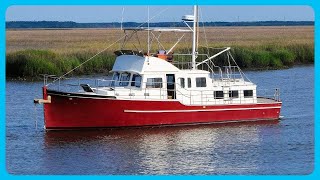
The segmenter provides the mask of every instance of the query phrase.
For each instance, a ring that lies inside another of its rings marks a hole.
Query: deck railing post
[[[146,90],[147,88],[145,86],[145,91],[144,94],[146,100]]]
[[[189,90],[189,94],[190,104],[191,106],[191,101],[192,97],[191,94],[191,90]]]
[[[276,88],[275,91],[274,95],[274,99],[277,101],[280,101],[280,93],[279,88]]]
[[[132,89],[130,87],[130,91],[129,94],[131,100],[132,94]]]
[[[201,105],[203,105],[203,91],[201,91]]]
[[[78,93],[80,90],[80,78],[78,78]]]

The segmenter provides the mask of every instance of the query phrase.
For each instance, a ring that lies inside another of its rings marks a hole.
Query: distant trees
[[[98,23],[78,23],[70,21],[63,21],[65,22],[57,21],[7,21],[6,24],[6,28],[16,29],[23,28],[120,28],[121,26],[120,22]],[[314,25],[314,21],[259,21],[255,22],[200,22],[201,25],[208,26],[310,26]],[[155,22],[148,25],[151,27],[186,27],[182,22]],[[142,24],[139,22],[124,22],[122,27],[136,27]],[[146,23],[143,27],[147,26]]]

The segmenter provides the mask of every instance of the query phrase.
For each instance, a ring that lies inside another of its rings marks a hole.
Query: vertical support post
[[[124,12],[124,7],[122,8],[122,12],[121,25],[121,30],[123,30],[123,18],[124,20],[123,16]]]
[[[201,91],[201,105],[203,105],[203,91]]]
[[[144,94],[146,100],[146,90],[147,88],[145,86],[145,91]]]
[[[196,70],[196,60],[195,62],[197,55],[198,52],[197,47],[197,38],[198,26],[197,28],[198,20],[198,7],[196,4],[194,7],[194,12],[193,29],[193,34],[192,51],[192,69],[195,70]]]
[[[99,88],[99,81],[101,80],[96,80],[97,84],[96,87],[98,91]]]
[[[78,78],[78,93],[80,90],[80,78]]]
[[[190,104],[190,106],[192,101],[191,98],[192,98],[191,94],[191,90],[189,88],[189,92]]]
[[[147,53],[149,59],[150,51],[150,28],[149,25],[150,27],[149,23],[150,24],[149,20],[150,22],[149,15],[150,15],[149,12],[149,5],[148,8],[148,50],[147,51],[148,55]]]

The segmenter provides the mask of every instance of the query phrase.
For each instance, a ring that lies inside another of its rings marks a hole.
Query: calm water
[[[7,82],[6,87],[6,164],[8,172],[14,174],[308,174],[312,172],[314,167],[314,66],[305,66],[283,70],[273,71],[251,72],[246,73],[250,80],[258,84],[261,89],[277,87],[281,88],[281,95],[283,102],[283,108],[281,114],[286,117],[280,122],[215,125],[155,128],[122,129],[114,130],[74,131],[44,132],[43,127],[42,106],[33,106],[33,97],[41,97],[41,89],[42,83],[18,82]],[[36,120],[38,125],[37,130],[35,126]]]

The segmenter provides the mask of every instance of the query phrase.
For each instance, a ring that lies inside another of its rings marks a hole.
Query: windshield
[[[122,87],[130,85],[129,84],[131,74],[126,72],[125,72],[121,74],[120,83],[119,81],[119,86],[123,86]]]
[[[115,72],[112,79],[111,84],[112,88],[113,87],[117,86],[119,80],[120,74],[121,73]]]

